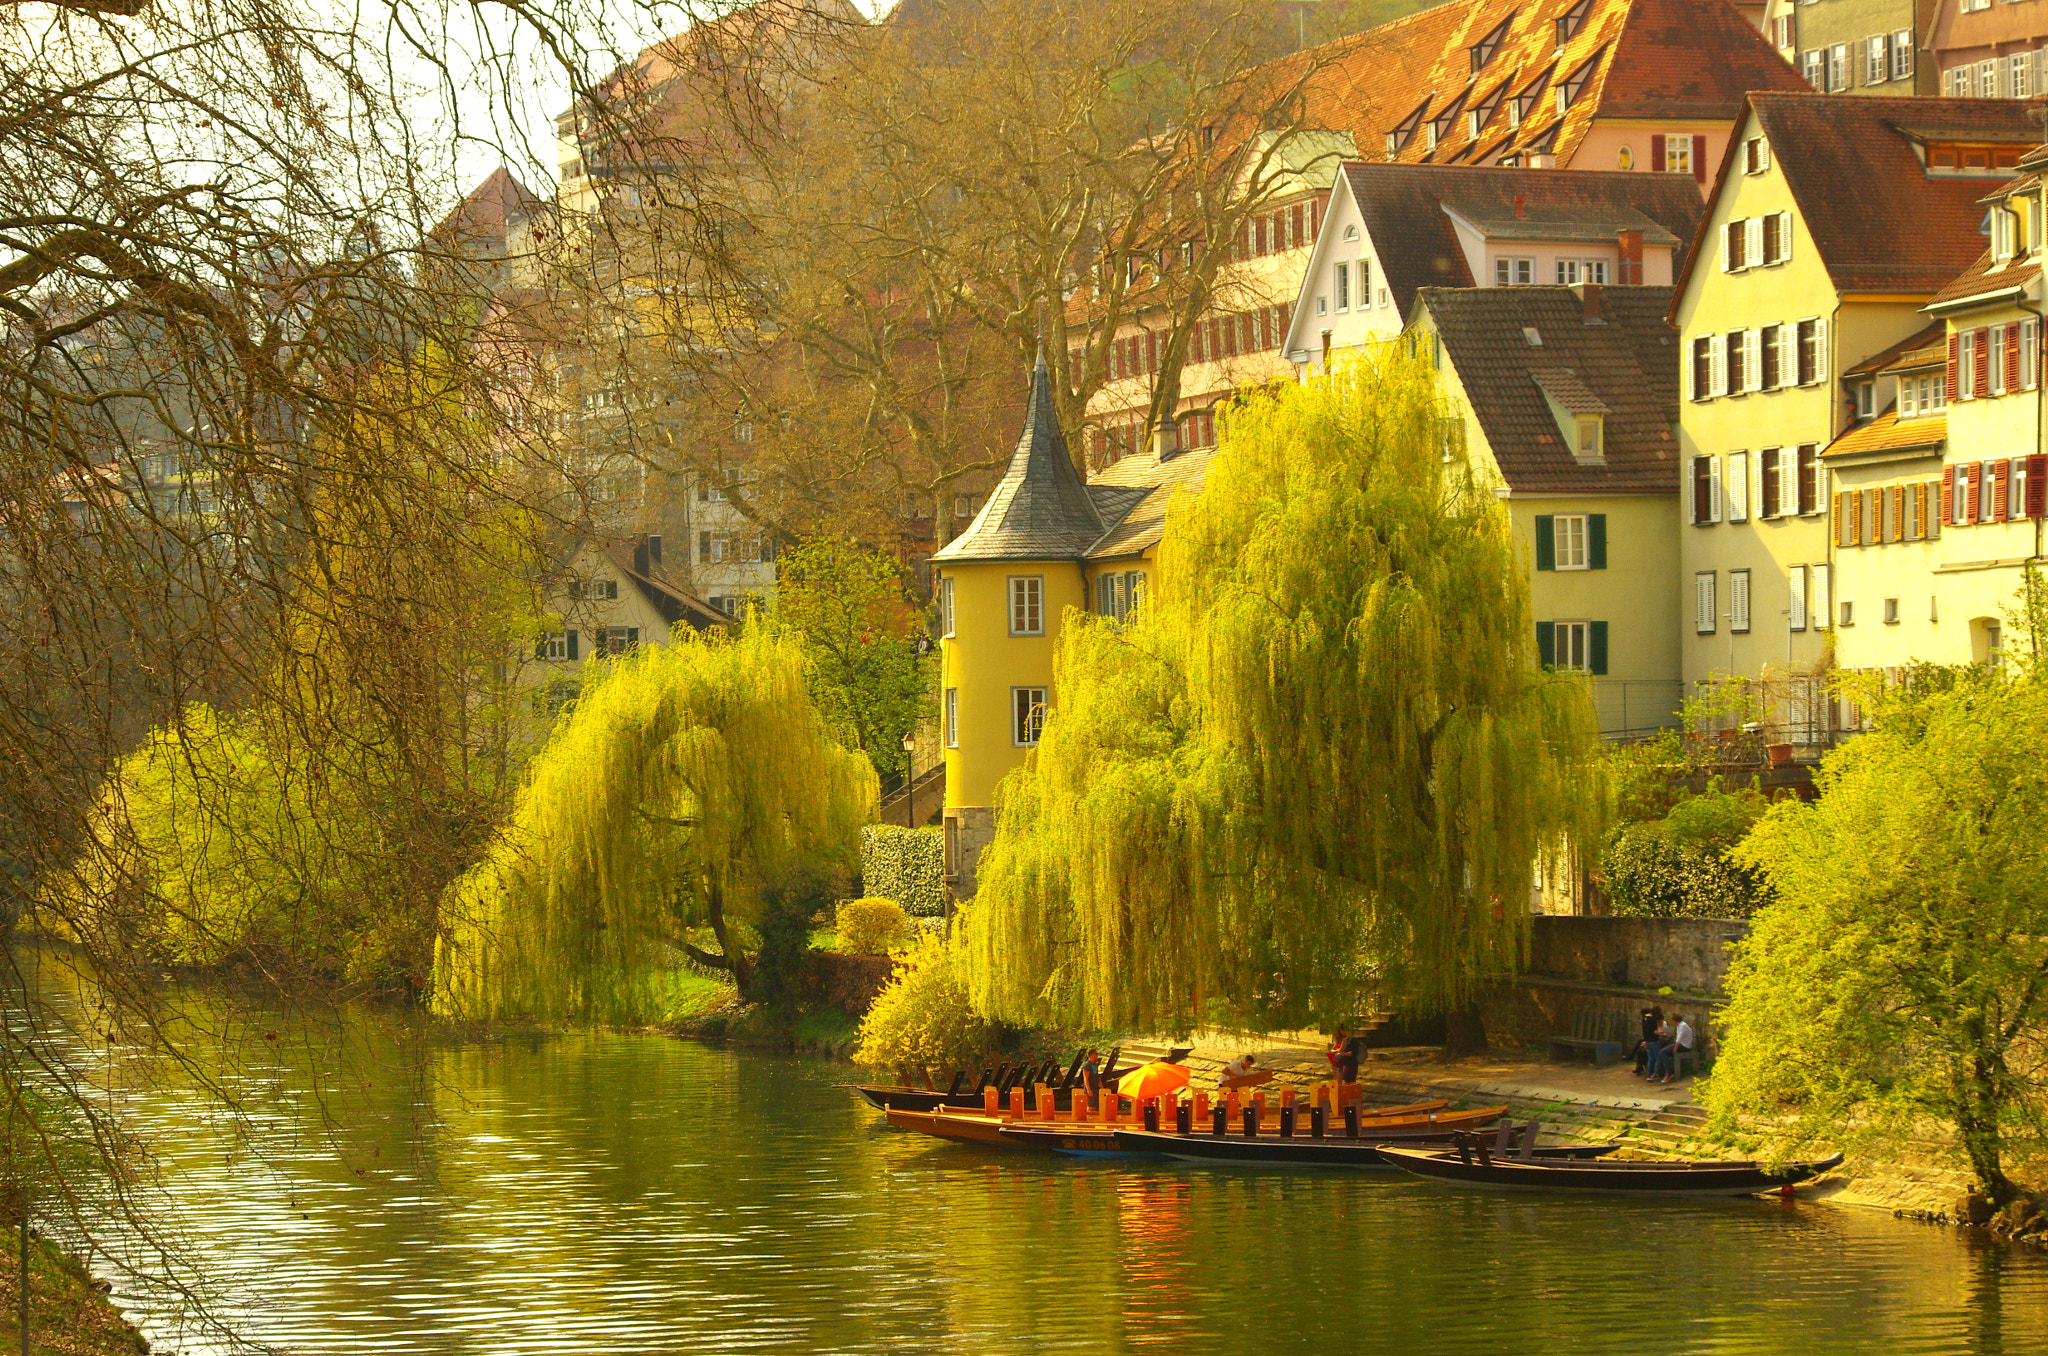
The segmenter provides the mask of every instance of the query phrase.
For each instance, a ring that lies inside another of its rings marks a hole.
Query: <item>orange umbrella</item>
[[[1118,1074],[1117,1092],[1120,1097],[1137,1099],[1140,1103],[1146,1098],[1167,1096],[1187,1086],[1190,1080],[1190,1073],[1184,1066],[1155,1061]]]

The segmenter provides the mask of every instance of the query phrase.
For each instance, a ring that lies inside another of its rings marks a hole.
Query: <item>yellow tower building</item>
[[[1053,659],[1062,620],[1070,608],[1123,618],[1142,599],[1171,489],[1184,484],[1197,488],[1208,454],[1175,455],[1172,429],[1159,439],[1159,449],[1125,458],[1087,484],[1079,476],[1058,423],[1043,358],[1035,372],[1022,435],[1003,478],[964,533],[935,554],[941,632],[942,718],[946,788],[944,818],[946,882],[957,899],[973,895],[978,854],[993,835],[997,784],[1029,755],[1055,699]]]

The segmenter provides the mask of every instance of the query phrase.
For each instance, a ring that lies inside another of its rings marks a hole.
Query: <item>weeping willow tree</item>
[[[1007,779],[965,930],[976,1010],[1000,1020],[1183,1030],[1200,1020],[1275,1027],[1385,999],[1454,1010],[1519,958],[1536,862],[1588,837],[1598,812],[1597,726],[1582,682],[1537,667],[1525,574],[1505,507],[1471,471],[1426,361],[1390,345],[1322,380],[1252,394],[1229,419],[1203,494],[1171,507],[1157,586],[1131,624],[1069,613],[1056,654],[1054,711],[1033,760]]]
[[[752,988],[747,942],[764,886],[784,868],[810,857],[853,857],[860,825],[874,818],[876,775],[863,755],[839,745],[809,696],[803,652],[793,639],[757,622],[736,639],[694,635],[593,666],[596,673],[532,763],[512,817],[485,860],[451,888],[450,929],[439,948],[435,1005],[450,1016],[641,1022],[659,1016],[661,984],[686,955],[732,973],[743,994]],[[686,935],[693,926],[708,926],[719,950],[700,949]]]

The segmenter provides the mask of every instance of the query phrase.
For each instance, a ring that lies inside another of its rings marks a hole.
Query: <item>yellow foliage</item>
[[[881,954],[907,944],[912,938],[911,916],[895,901],[877,896],[843,902],[837,911],[837,937],[840,950],[853,954]]]

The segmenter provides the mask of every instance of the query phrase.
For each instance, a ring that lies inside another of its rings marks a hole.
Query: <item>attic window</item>
[[[1585,86],[1597,67],[1604,49],[1586,60],[1559,84],[1556,91],[1557,111],[1561,114],[1571,107],[1579,98]]]
[[[1387,135],[1387,159],[1392,160],[1404,149],[1412,139],[1420,125],[1428,106],[1426,99]]]
[[[1469,49],[1471,61],[1471,72],[1475,74],[1482,70],[1496,54],[1513,22],[1511,14],[1476,44]]]
[[[1349,242],[1358,240],[1360,236],[1359,227],[1355,224],[1350,224],[1345,227],[1342,237],[1344,241]]]
[[[1532,347],[1541,347],[1543,342],[1539,331],[1533,327],[1523,327],[1522,334],[1527,344]]]
[[[1443,140],[1450,136],[1455,126],[1457,116],[1464,103],[1468,92],[1462,92],[1459,96],[1443,109],[1430,123],[1430,135],[1429,144],[1432,149]]]
[[[1472,106],[1467,116],[1469,135],[1476,138],[1490,121],[1506,92],[1507,85],[1504,81],[1491,92]]]
[[[1532,80],[1508,104],[1508,124],[1511,129],[1517,129],[1528,116],[1535,111],[1537,104],[1549,82],[1555,67],[1548,67]]]
[[[1580,31],[1590,9],[1592,0],[1578,0],[1577,4],[1556,20],[1556,46],[1561,49]]]
[[[1601,416],[1596,414],[1581,414],[1576,417],[1576,434],[1575,457],[1581,460],[1596,460],[1604,457],[1603,433],[1603,421]]]

